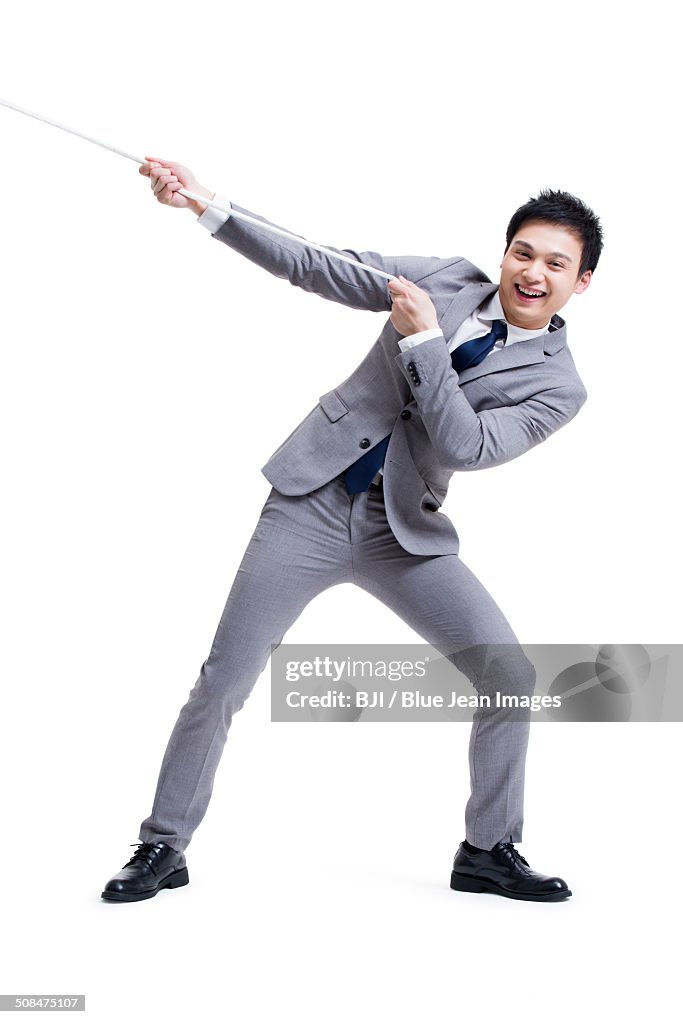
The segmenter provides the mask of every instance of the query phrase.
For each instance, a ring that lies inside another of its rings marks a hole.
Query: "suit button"
[[[367,438],[363,438],[360,442],[360,447],[364,449],[367,449],[370,445],[370,440]]]
[[[401,418],[405,420],[409,420],[411,417],[411,412],[408,410],[403,410],[401,413]]]
[[[415,363],[412,361],[407,364],[407,367],[412,373],[415,369]]]

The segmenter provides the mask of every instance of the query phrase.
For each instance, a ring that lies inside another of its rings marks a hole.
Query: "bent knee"
[[[478,692],[490,694],[496,691],[505,694],[520,696],[531,696],[535,690],[537,675],[535,667],[519,645],[502,645],[489,651],[479,679],[474,683]]]

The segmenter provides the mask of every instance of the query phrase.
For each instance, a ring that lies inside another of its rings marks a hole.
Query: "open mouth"
[[[545,296],[546,293],[524,288],[518,284],[516,282],[514,286],[519,297],[523,302],[532,303]]]

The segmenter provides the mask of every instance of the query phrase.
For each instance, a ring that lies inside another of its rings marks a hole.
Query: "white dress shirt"
[[[543,335],[547,332],[550,322],[543,327],[536,329],[523,329],[506,321],[498,291],[496,291],[462,323],[455,333],[447,342],[449,353],[468,340],[490,333],[493,320],[504,320],[507,325],[507,337],[498,339],[486,358],[494,351],[504,346],[522,342]],[[208,206],[197,222],[214,234],[230,215]],[[434,328],[403,337],[397,342],[401,351],[405,351],[425,341],[439,336],[442,332],[440,328]],[[217,202],[229,208],[230,202],[217,194],[213,197]],[[377,483],[382,472],[380,468],[372,482]]]

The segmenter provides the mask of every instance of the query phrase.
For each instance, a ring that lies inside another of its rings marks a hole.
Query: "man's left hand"
[[[439,327],[436,310],[427,292],[401,275],[397,279],[388,280],[388,286],[392,300],[392,311],[390,319],[395,328],[401,335],[406,336],[430,329]]]

